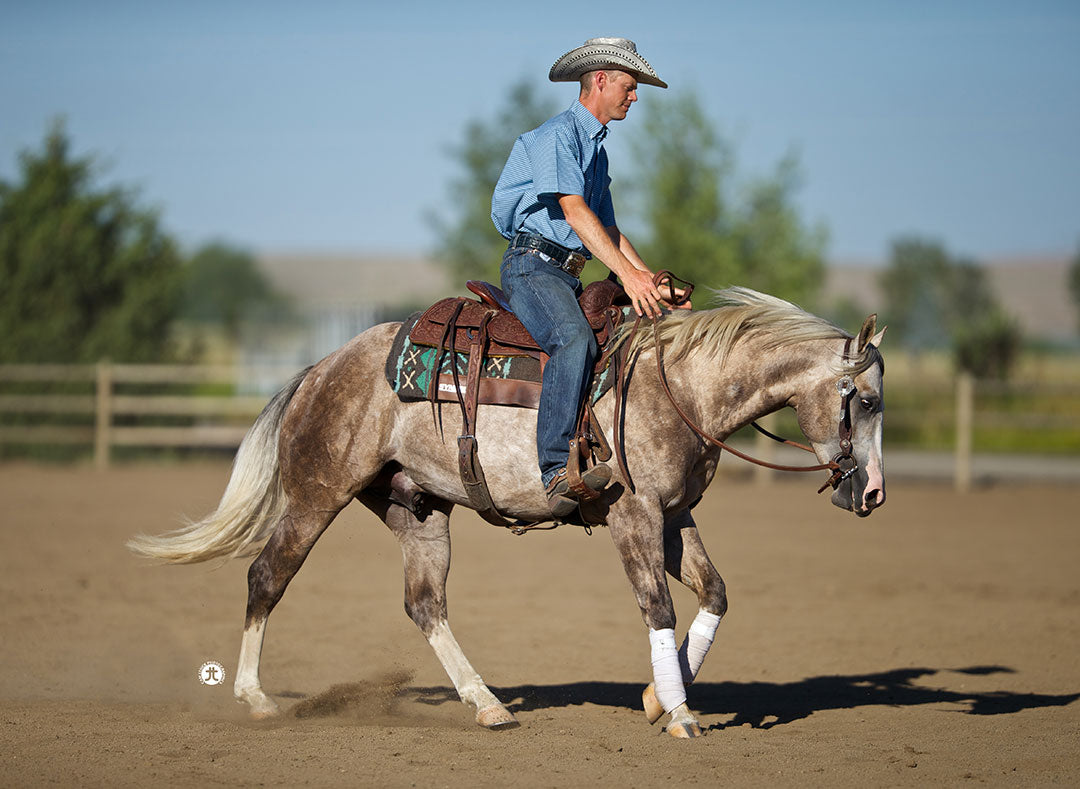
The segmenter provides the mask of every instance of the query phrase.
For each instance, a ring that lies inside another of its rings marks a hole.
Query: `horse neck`
[[[725,436],[761,417],[789,405],[796,405],[800,395],[820,374],[825,341],[810,341],[766,350],[763,342],[751,336],[737,342],[721,365],[704,354],[692,353],[677,362],[680,382],[697,392],[697,413],[702,421],[701,426],[712,435]]]

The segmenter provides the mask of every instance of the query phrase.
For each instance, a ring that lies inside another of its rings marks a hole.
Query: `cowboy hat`
[[[668,87],[646,60],[638,54],[634,42],[628,39],[615,37],[600,37],[587,40],[584,45],[568,52],[558,59],[549,72],[549,80],[555,82],[569,82],[578,81],[582,75],[591,71],[612,69],[627,72],[634,76],[638,82],[663,88]]]

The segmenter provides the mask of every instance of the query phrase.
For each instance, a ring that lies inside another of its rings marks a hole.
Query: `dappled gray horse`
[[[756,418],[787,406],[796,409],[799,424],[822,464],[843,456],[850,460],[843,480],[836,476],[832,503],[864,516],[885,502],[882,456],[883,366],[871,316],[856,338],[784,301],[743,288],[721,291],[719,308],[691,313],[676,311],[631,339],[632,374],[626,389],[624,443],[631,486],[618,474],[599,503],[649,630],[654,677],[642,696],[650,723],[669,713],[668,732],[677,737],[695,737],[702,731],[686,703],[685,687],[694,680],[727,607],[725,586],[706,553],[690,511],[712,479],[722,450],[693,431],[675,409],[673,401],[707,434],[721,440]],[[384,364],[399,323],[374,326],[297,377],[269,402],[240,446],[228,485],[216,511],[202,520],[160,537],[138,536],[128,545],[139,554],[178,564],[252,554],[269,538],[250,568],[246,618],[234,689],[256,718],[276,714],[277,706],[260,687],[259,664],[267,618],[320,535],[350,501],[358,498],[387,524],[399,541],[405,562],[405,610],[428,640],[464,702],[475,706],[477,723],[493,729],[517,724],[470,664],[448,627],[445,588],[450,558],[449,516],[455,504],[469,506],[459,475],[456,436],[461,424],[457,408],[444,409],[442,433],[434,426],[430,404],[401,402],[384,379]],[[476,422],[479,452],[494,503],[505,516],[538,523],[551,517],[535,467],[535,410],[481,405]],[[680,648],[675,639],[676,620],[665,571],[696,592],[700,609]],[[596,405],[597,419],[612,441],[613,397],[609,392]],[[393,490],[423,491],[425,507],[403,507]],[[666,394],[654,359],[659,341],[673,402]],[[851,447],[841,450],[845,418]]]

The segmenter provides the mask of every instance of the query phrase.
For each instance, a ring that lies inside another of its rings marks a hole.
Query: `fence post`
[[[963,371],[958,374],[956,381],[956,416],[955,467],[954,486],[956,491],[963,492],[970,490],[972,479],[972,442],[974,407],[974,379],[969,372]]]
[[[110,436],[112,405],[112,376],[110,363],[106,359],[98,362],[96,366],[94,455],[95,465],[98,469],[104,469],[108,467],[110,460]]]
[[[755,431],[755,456],[767,462],[774,462],[776,442],[759,432]],[[775,471],[764,466],[754,465],[753,478],[756,485],[761,486],[768,486],[775,476]],[[776,431],[777,411],[756,420],[763,428],[772,432]]]

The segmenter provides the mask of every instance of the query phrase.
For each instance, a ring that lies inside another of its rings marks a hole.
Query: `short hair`
[[[620,69],[595,69],[585,73],[579,79],[580,86],[582,95],[586,95],[591,92],[593,84],[592,75],[598,71],[604,71],[610,77],[614,74],[622,72]]]

